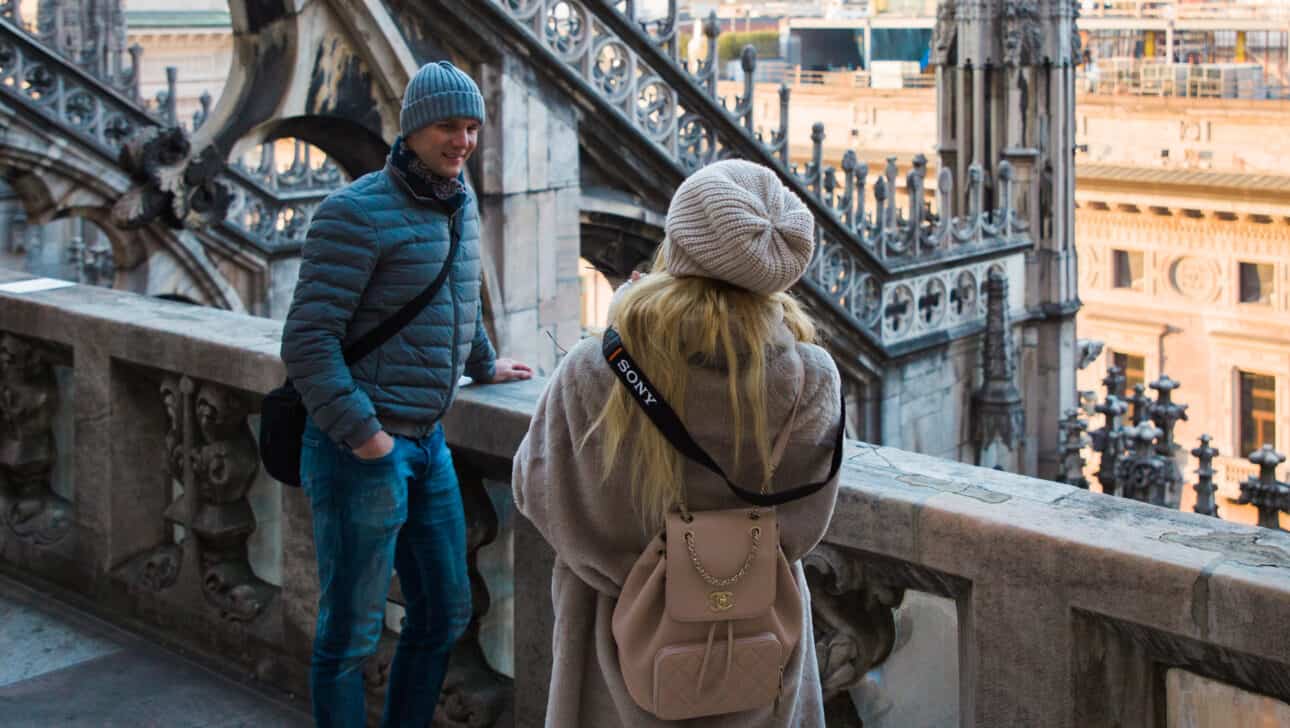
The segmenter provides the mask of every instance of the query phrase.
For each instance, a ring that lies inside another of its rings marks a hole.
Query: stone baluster
[[[1072,408],[1066,410],[1065,417],[1060,421],[1061,441],[1059,445],[1059,455],[1062,466],[1058,476],[1058,482],[1062,482],[1087,490],[1090,483],[1083,473],[1086,462],[1082,455],[1083,449],[1090,443],[1085,433],[1088,426],[1087,421],[1079,417],[1079,410]]]
[[[885,229],[893,239],[899,233],[900,221],[900,215],[896,199],[897,189],[897,158],[889,155],[883,174],[887,186],[886,209],[884,215]]]
[[[1152,401],[1145,393],[1146,389],[1146,385],[1139,383],[1134,385],[1134,394],[1128,399],[1132,406],[1132,423],[1136,426],[1141,424],[1151,419],[1151,411]]]
[[[878,256],[882,259],[886,259],[888,254],[886,228],[888,185],[886,178],[879,176],[874,187],[875,209],[875,216],[873,240]]]
[[[969,169],[969,187],[968,192],[969,206],[968,219],[972,234],[966,242],[973,244],[983,243],[984,207],[984,191],[985,187],[984,170],[980,164],[974,162]]]
[[[786,167],[789,163],[789,149],[788,145],[789,123],[791,89],[785,84],[781,84],[779,91],[780,110],[779,129],[772,134],[772,151],[777,153],[780,163]]]
[[[129,77],[128,95],[137,103],[142,103],[142,98],[140,88],[141,69],[142,69],[141,63],[144,50],[142,46],[136,43],[130,46],[128,50],[131,61]]]
[[[821,197],[822,189],[823,143],[825,139],[825,129],[823,123],[817,122],[812,126],[811,140],[812,144],[812,160],[808,166],[806,180],[813,195],[817,198]]]
[[[1220,454],[1218,450],[1210,445],[1212,438],[1207,434],[1203,434],[1200,438],[1200,446],[1189,452],[1199,460],[1199,467],[1196,472],[1198,480],[1194,487],[1196,494],[1196,502],[1193,510],[1197,513],[1215,517],[1219,517],[1219,512],[1214,496],[1216,489],[1213,478],[1215,474],[1213,467],[1213,460]]]
[[[925,215],[925,205],[924,201],[927,158],[921,153],[915,156],[911,169],[907,175],[907,190],[909,215],[907,237],[908,254],[915,256],[919,255],[921,251],[923,238],[923,223]]]
[[[1002,160],[999,164],[998,174],[999,214],[996,234],[1003,239],[1010,239],[1016,226],[1015,221],[1016,214],[1014,208],[1015,201],[1014,188],[1016,172],[1012,164],[1006,160]]]
[[[695,75],[700,84],[711,97],[716,97],[716,87],[719,63],[718,50],[718,37],[721,31],[721,26],[717,15],[714,9],[703,23],[703,32],[708,41],[707,57]]]
[[[821,199],[830,210],[837,210],[836,203],[836,190],[837,186],[836,175],[836,170],[833,166],[829,166],[824,170],[823,181],[823,193]]]
[[[937,223],[931,239],[933,248],[950,249],[953,238],[951,233],[953,222],[953,172],[947,167],[942,167],[938,173],[937,190]]]
[[[856,231],[855,208],[855,202],[856,184],[855,173],[858,162],[854,150],[847,150],[844,154],[841,164],[844,178],[844,198],[841,206],[842,220],[847,229]]]
[[[755,87],[754,78],[757,65],[757,50],[750,44],[744,47],[741,53],[741,69],[743,73],[743,93],[738,99],[736,115],[741,119],[746,131],[752,134],[753,128]]]
[[[1251,463],[1259,466],[1260,472],[1257,477],[1253,476],[1240,485],[1241,493],[1238,503],[1255,505],[1259,513],[1258,525],[1265,528],[1280,530],[1279,515],[1281,511],[1290,512],[1290,483],[1280,482],[1276,479],[1276,468],[1286,461],[1286,456],[1278,452],[1269,443],[1248,456]]]

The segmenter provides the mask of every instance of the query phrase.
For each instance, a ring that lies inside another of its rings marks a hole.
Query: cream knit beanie
[[[695,172],[679,186],[670,204],[665,224],[666,238],[664,242],[667,271],[675,276],[700,276],[722,280],[751,291],[768,295],[788,289],[803,275],[815,247],[814,218],[802,201],[768,168],[747,161],[731,159],[714,163]]]

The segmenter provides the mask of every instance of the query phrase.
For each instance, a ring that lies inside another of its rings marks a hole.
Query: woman
[[[828,353],[811,343],[815,329],[798,304],[784,292],[802,276],[814,249],[814,220],[803,204],[768,168],[731,159],[708,166],[683,182],[671,203],[655,272],[616,293],[609,319],[640,366],[680,416],[695,440],[744,488],[755,488],[770,476],[773,491],[818,481],[827,476],[840,422],[839,375]],[[541,400],[514,462],[513,485],[517,508],[534,523],[556,552],[552,591],[554,604],[553,670],[545,725],[562,728],[654,727],[678,724],[661,721],[635,705],[625,686],[611,629],[614,607],[628,573],[677,503],[681,482],[691,511],[744,507],[717,476],[679,455],[642,413],[604,361],[598,336],[575,345],[561,364]],[[683,722],[695,726],[812,728],[824,726],[821,690],[810,622],[809,595],[799,560],[823,537],[838,493],[836,478],[821,491],[777,509],[782,547],[796,577],[807,617],[800,642],[789,660],[779,706]],[[769,465],[771,445],[801,388],[801,396],[785,455],[776,468]]]

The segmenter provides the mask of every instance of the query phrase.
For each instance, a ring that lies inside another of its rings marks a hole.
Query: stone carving
[[[1165,505],[1165,495],[1170,461],[1156,453],[1155,441],[1163,433],[1153,425],[1145,423],[1141,425],[1124,428],[1124,437],[1133,448],[1131,453],[1116,463],[1115,478],[1120,494],[1125,497],[1157,505]]]
[[[1198,478],[1195,486],[1196,500],[1194,512],[1219,518],[1219,511],[1214,499],[1214,493],[1217,489],[1213,481],[1214,472],[1213,465],[1213,459],[1219,455],[1219,451],[1210,445],[1212,438],[1207,434],[1202,434],[1199,447],[1191,450],[1191,454],[1199,459],[1199,467],[1196,471]]]
[[[884,173],[866,187],[868,168],[852,154],[843,159],[841,175],[823,162],[824,124],[811,125],[811,160],[799,167],[789,163],[789,88],[779,89],[779,128],[761,132],[752,126],[757,55],[746,51],[739,58],[746,85],[731,105],[717,95],[719,18],[709,11],[697,42],[708,49],[701,60],[697,52],[686,64],[677,56],[675,3],[670,5],[658,35],[645,34],[650,43],[644,46],[634,32],[643,26],[635,3],[593,3],[568,0],[544,5],[492,0],[525,30],[529,41],[559,55],[597,94],[602,103],[623,111],[641,134],[656,145],[658,151],[688,171],[733,156],[781,167],[790,186],[811,205],[820,232],[816,258],[803,280],[808,292],[842,308],[856,328],[885,343],[926,332],[943,331],[963,321],[954,315],[944,315],[945,296],[929,298],[938,306],[920,311],[910,273],[919,273],[909,262],[955,255],[960,248],[989,248],[1024,244],[1030,233],[1015,197],[1015,171],[1007,160],[991,161],[992,176],[983,165],[973,165],[963,177],[969,189],[954,194],[955,174],[942,159],[934,211],[924,200],[928,159],[916,156],[907,177],[905,210],[898,199],[895,158],[886,160]],[[942,2],[933,51],[942,55],[953,52],[956,12],[952,2]],[[940,285],[952,291],[954,276],[944,276]],[[871,288],[883,292],[876,302],[868,293]],[[625,19],[632,36],[620,30]],[[549,11],[562,8],[553,22]]]
[[[1081,370],[1085,369],[1093,363],[1102,354],[1104,347],[1104,342],[1090,339],[1079,339],[1077,342],[1077,352],[1078,358],[1077,365],[1077,369]]]
[[[1278,452],[1270,444],[1265,444],[1262,448],[1249,456],[1249,461],[1259,466],[1260,472],[1257,477],[1251,477],[1240,485],[1241,495],[1238,501],[1241,504],[1252,504],[1257,508],[1259,515],[1258,525],[1265,528],[1280,530],[1279,512],[1290,512],[1290,483],[1276,481],[1276,468],[1286,461],[1286,456]]]
[[[181,548],[174,544],[162,544],[129,560],[122,566],[116,569],[115,573],[123,577],[132,592],[159,592],[173,586],[178,578],[183,561]]]
[[[53,491],[51,485],[54,464],[57,457],[53,428],[53,418],[59,403],[57,385],[49,352],[35,341],[5,333],[0,335],[0,475],[4,484],[1,516],[12,532],[22,541],[39,546],[49,546],[63,539],[70,530],[72,522],[72,505]]]
[[[816,650],[825,702],[826,724],[832,727],[860,726],[848,692],[860,684],[866,673],[883,662],[892,651],[896,639],[895,609],[903,601],[904,590],[873,583],[867,576],[859,558],[829,544],[821,544],[802,559],[811,593]]]
[[[1021,394],[1015,380],[1015,358],[1007,312],[1008,281],[1001,271],[991,270],[986,284],[987,318],[983,356],[984,384],[973,396],[975,440],[979,463],[986,464],[982,458],[985,451],[997,441],[1007,450],[1015,452],[1024,433],[1024,411]]]
[[[198,384],[189,378],[172,375],[163,378],[160,390],[169,425],[165,440],[167,474],[182,486],[184,494],[167,508],[163,517],[192,534],[201,570],[201,589],[206,599],[225,618],[236,621],[256,620],[278,590],[254,575],[247,557],[247,541],[256,528],[254,515],[246,496],[259,470],[257,447],[245,420],[249,411],[245,395],[210,383]],[[155,552],[141,558],[165,564],[165,556]],[[136,582],[142,587],[152,582],[145,577]]]
[[[957,35],[957,21],[955,15],[955,9],[953,0],[941,0],[938,7],[936,24],[933,32],[931,62],[936,65],[946,66],[954,64],[954,48]]]
[[[1058,450],[1061,466],[1057,481],[1088,490],[1089,482],[1084,474],[1085,460],[1082,455],[1082,451],[1089,443],[1089,438],[1085,435],[1088,425],[1088,421],[1079,417],[1079,411],[1073,408],[1067,410],[1060,424],[1061,440]]]
[[[1036,64],[1043,41],[1043,32],[1036,0],[1004,0],[1003,9],[1003,54],[1005,64],[1011,67]]]
[[[224,162],[217,147],[209,146],[194,155],[188,137],[181,128],[148,127],[141,130],[122,146],[119,162],[135,181],[136,186],[123,195],[114,206],[112,212],[114,224],[126,229],[136,229],[160,219],[172,227],[195,229],[211,225],[223,220],[227,214],[232,198],[228,187],[216,179],[224,169]]]
[[[1221,291],[1222,274],[1218,262],[1212,259],[1189,256],[1177,259],[1170,267],[1169,279],[1175,290],[1180,294],[1194,300],[1207,302],[1215,300]]]
[[[1177,508],[1180,504],[1184,477],[1175,456],[1180,448],[1175,444],[1174,437],[1175,428],[1178,422],[1189,420],[1186,411],[1189,405],[1177,403],[1172,400],[1172,393],[1182,385],[1163,373],[1158,380],[1151,383],[1150,387],[1157,392],[1156,401],[1151,405],[1148,416],[1160,432],[1156,448],[1156,453],[1166,460],[1167,468],[1165,500],[1164,504],[1172,508]]]

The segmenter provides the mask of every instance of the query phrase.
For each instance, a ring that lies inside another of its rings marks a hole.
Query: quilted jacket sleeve
[[[465,367],[465,374],[478,382],[484,383],[492,381],[495,371],[496,353],[489,339],[483,318],[482,303],[478,303],[476,317],[476,328],[471,351]]]
[[[376,233],[355,201],[344,195],[332,195],[319,206],[310,225],[302,251],[302,265],[284,329],[281,354],[287,370],[315,424],[335,442],[357,448],[382,429],[371,400],[355,383],[343,358],[342,345],[350,321],[376,264],[378,253]]]

